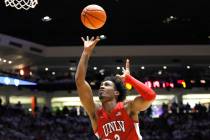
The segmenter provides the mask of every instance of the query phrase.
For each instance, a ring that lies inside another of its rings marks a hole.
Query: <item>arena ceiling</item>
[[[165,44],[209,44],[210,26],[210,15],[209,11],[210,7],[210,2],[208,1],[184,0],[186,1],[176,0],[171,1],[165,0],[160,1],[152,0],[141,1],[137,0],[130,1],[122,0],[62,0],[58,1],[54,0],[39,0],[39,4],[33,9],[27,11],[23,10],[16,10],[15,8],[5,7],[4,0],[1,0],[0,5],[1,28],[0,29],[0,33],[13,36],[48,46],[62,46],[81,45],[80,37],[88,35],[104,35],[108,38],[102,43],[105,45],[130,45]],[[83,8],[88,5],[93,3],[101,6],[106,10],[108,19],[104,27],[98,30],[90,30],[85,28],[80,21],[80,14]],[[42,21],[43,16],[49,16],[53,20],[46,22]]]
[[[210,1],[199,1],[193,0],[177,1],[172,1],[164,0],[160,1],[152,0],[142,1],[136,0],[132,1],[120,0],[61,0],[57,1],[49,0],[39,0],[39,4],[33,9],[26,10],[17,10],[14,8],[6,7],[3,0],[0,3],[0,44],[5,41],[1,37],[5,35],[27,41],[36,43],[41,47],[42,53],[26,51],[30,46],[18,47],[9,47],[15,44],[1,45],[0,52],[0,58],[14,61],[9,65],[1,61],[0,64],[2,73],[14,73],[19,66],[30,66],[31,70],[34,74],[35,78],[40,78],[51,75],[52,76],[51,72],[55,71],[57,76],[59,72],[61,77],[69,73],[69,68],[77,64],[82,48],[81,36],[92,35],[104,35],[107,37],[99,43],[103,46],[101,50],[94,52],[95,59],[91,60],[90,69],[97,65],[99,71],[103,66],[110,70],[108,73],[115,71],[117,66],[123,66],[125,58],[131,58],[132,65],[136,66],[131,71],[139,71],[141,66],[145,66],[156,67],[156,70],[161,69],[165,65],[174,67],[183,68],[188,65],[209,69],[210,55],[209,42],[210,44]],[[80,20],[80,14],[83,8],[88,5],[93,3],[101,6],[107,11],[107,21],[104,27],[98,30],[90,30],[84,27]],[[45,21],[41,20],[46,16],[52,17],[51,21]],[[50,72],[46,75],[45,68],[50,68]]]

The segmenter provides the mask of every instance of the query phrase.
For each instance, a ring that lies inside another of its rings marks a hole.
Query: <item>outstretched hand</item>
[[[124,73],[121,75],[117,74],[116,76],[122,80],[124,82],[125,77],[126,75],[130,75],[130,64],[129,59],[126,59],[126,63],[125,68],[124,67],[122,72]]]
[[[91,53],[93,49],[94,49],[97,43],[98,41],[99,43],[100,39],[98,35],[95,39],[95,37],[91,37],[91,38],[90,40],[88,35],[86,38],[86,41],[82,36],[81,38],[84,43],[84,51],[88,53]]]

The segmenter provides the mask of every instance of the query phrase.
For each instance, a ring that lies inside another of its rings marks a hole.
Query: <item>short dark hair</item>
[[[122,81],[122,80],[115,76],[109,76],[105,77],[103,81],[107,81],[108,80],[113,82],[117,91],[119,92],[119,95],[117,99],[117,102],[121,102],[125,100],[126,96],[126,92],[127,92],[125,87]]]

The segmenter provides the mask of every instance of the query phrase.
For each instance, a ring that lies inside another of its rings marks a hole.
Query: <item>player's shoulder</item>
[[[123,103],[123,105],[126,111],[129,113],[131,109],[132,100],[125,100]]]
[[[133,100],[126,100],[124,101],[123,102],[124,107],[125,106],[129,105],[132,101]]]
[[[101,109],[102,107],[103,106],[99,103],[95,103],[96,111]]]

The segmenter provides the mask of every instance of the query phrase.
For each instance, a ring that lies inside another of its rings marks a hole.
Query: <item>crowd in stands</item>
[[[54,113],[47,107],[43,107],[42,109],[36,108],[36,114],[33,114],[29,111],[24,110],[21,103],[12,106],[10,105],[2,105],[0,101],[0,140],[97,140],[92,131],[90,121],[81,107],[80,111],[79,116],[76,108],[71,108],[65,107],[61,110],[57,109]],[[210,108],[205,107],[204,105],[198,104],[192,109],[189,104],[185,105],[177,105],[175,102],[171,105],[163,104],[162,107],[163,112],[158,118],[151,117],[152,112],[151,108],[146,111],[148,112],[142,112],[139,114],[140,120],[140,130],[144,140],[206,140],[210,138]]]
[[[183,105],[184,104],[178,105],[174,102],[169,108],[168,105],[164,104],[162,105],[163,113],[158,118],[154,118],[150,117],[151,115],[150,111],[146,113],[140,113],[140,125],[141,133],[143,137],[144,140],[206,140],[210,138],[210,107],[207,108],[206,106],[200,104],[196,104],[194,108],[191,108],[189,104]]]

